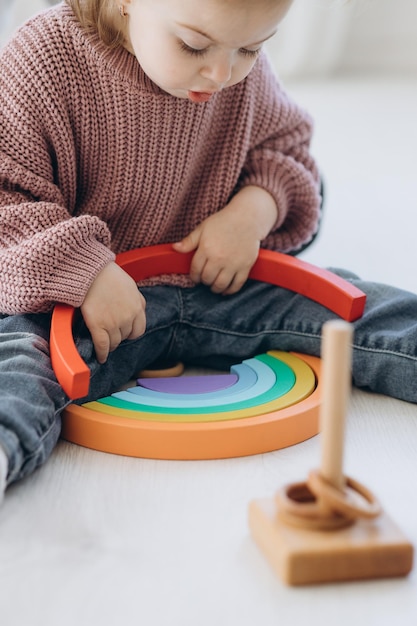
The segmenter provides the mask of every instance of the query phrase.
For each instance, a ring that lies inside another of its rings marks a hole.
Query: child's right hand
[[[101,364],[107,360],[109,352],[115,350],[124,339],[134,339],[139,337],[145,332],[146,324],[146,317],[145,313],[146,303],[145,299],[138,289],[134,280],[122,269],[116,263],[112,262],[105,266],[92,283],[81,306],[81,311],[85,322],[91,334],[97,359]]]

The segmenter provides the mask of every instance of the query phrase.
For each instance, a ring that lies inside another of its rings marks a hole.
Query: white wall
[[[295,0],[294,4],[273,41],[268,47],[277,71],[285,77],[323,76],[344,73],[413,73],[417,74],[417,0]]]
[[[389,71],[395,73],[414,73],[417,81],[417,0],[364,0],[358,4],[352,20],[352,25],[347,38],[345,51],[341,65],[341,69],[351,71]]]
[[[48,7],[50,3],[46,0],[0,0],[0,46],[5,43],[16,28],[23,22],[34,14]]]
[[[298,77],[326,75],[338,71],[345,49],[345,45],[351,22],[353,10],[352,2],[341,3],[337,0],[294,0],[294,3],[284,21],[280,26],[276,35],[267,46],[274,65],[279,74],[284,77],[293,76]]]

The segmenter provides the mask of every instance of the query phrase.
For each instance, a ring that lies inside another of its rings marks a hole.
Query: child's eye
[[[261,48],[255,50],[251,50],[243,48],[240,48],[239,51],[243,56],[251,57],[254,58],[258,56],[261,50]]]
[[[202,49],[194,48],[188,45],[183,41],[179,41],[180,49],[188,54],[192,56],[197,56],[201,57],[202,56],[206,53],[207,49],[205,48]]]

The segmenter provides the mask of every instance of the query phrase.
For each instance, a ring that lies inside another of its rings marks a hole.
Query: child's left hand
[[[181,241],[173,244],[175,250],[185,253],[195,250],[190,269],[190,278],[196,283],[201,282],[209,286],[213,292],[228,295],[238,292],[246,281],[250,271],[258,256],[261,241],[268,235],[277,218],[277,209],[274,199],[267,191],[255,186],[247,186],[236,194],[228,205],[205,220]]]

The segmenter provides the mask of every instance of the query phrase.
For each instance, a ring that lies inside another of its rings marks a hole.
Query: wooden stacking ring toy
[[[287,486],[278,491],[276,499],[280,519],[291,525],[305,528],[327,530],[345,527],[354,523],[358,518],[367,519],[372,519],[381,514],[381,506],[372,492],[359,482],[349,477],[344,477],[342,487],[338,488],[322,477],[319,471],[310,471],[308,481]]]
[[[184,393],[174,389],[167,378],[161,380],[161,385],[169,385],[170,392],[164,392],[164,387],[150,388],[140,380],[138,386],[83,405],[71,404],[63,413],[62,437],[83,446],[111,453],[148,458],[173,459],[206,459],[242,456],[271,451],[301,442],[317,434],[321,391],[320,378],[320,359],[306,355],[271,351],[264,355],[258,355],[232,367],[226,383],[220,384],[216,378],[216,389]],[[336,275],[293,257],[262,249],[248,277],[295,291],[325,306],[347,321],[353,321],[363,314],[366,296],[362,291]],[[52,315],[50,344],[52,365],[58,380],[70,399],[79,399],[88,395],[90,371],[78,353],[72,335],[72,328],[75,312],[74,308],[63,304],[57,304]],[[176,252],[169,243],[122,253],[115,260],[136,281],[167,273],[183,274],[189,272],[193,253],[183,254]]]
[[[307,481],[294,483],[281,488],[273,499],[253,500],[249,506],[249,525],[254,539],[276,572],[288,585],[299,585],[358,580],[387,577],[406,576],[413,567],[414,547],[384,511],[371,491],[360,483],[343,474],[344,430],[351,379],[353,326],[341,320],[332,320],[325,323],[322,330],[322,400],[320,409],[321,461],[319,469],[309,473]]]

